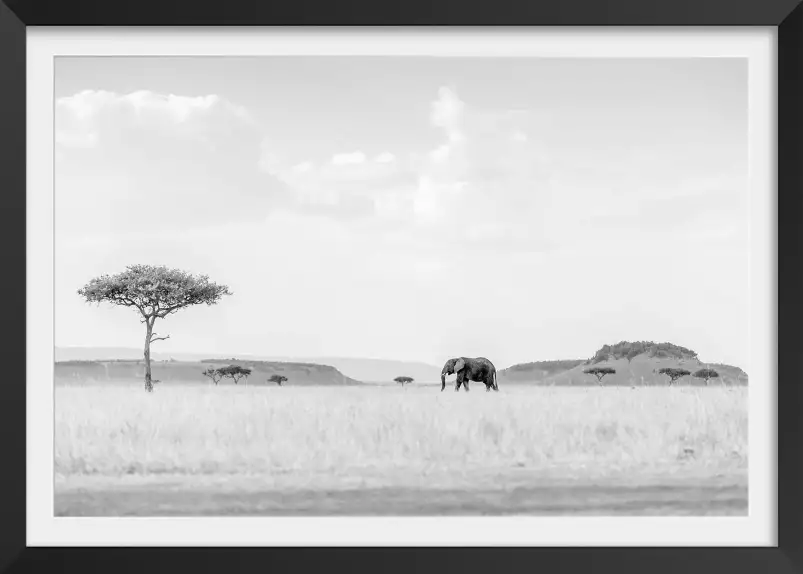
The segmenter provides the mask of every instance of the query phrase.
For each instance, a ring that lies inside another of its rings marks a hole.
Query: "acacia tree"
[[[223,296],[232,294],[227,286],[211,283],[206,275],[194,276],[184,271],[163,266],[145,265],[128,265],[124,271],[115,275],[103,275],[93,279],[77,292],[89,303],[98,303],[105,302],[134,309],[141,317],[140,321],[146,325],[146,334],[144,346],[145,370],[145,389],[149,392],[153,392],[153,383],[151,375],[150,344],[156,341],[168,339],[170,335],[159,337],[153,330],[156,319],[163,319],[185,307],[202,304],[212,305],[217,303]]]
[[[598,378],[598,383],[600,384],[603,377],[608,374],[615,374],[615,369],[610,367],[594,367],[584,370],[584,373],[593,375]]]
[[[217,385],[221,379],[222,375],[219,370],[211,367],[202,372],[203,375],[210,378],[215,385]]]
[[[676,368],[662,368],[657,372],[660,374],[664,374],[670,377],[669,385],[671,386],[676,380],[683,377],[692,374],[688,370]]]
[[[705,380],[706,385],[708,385],[709,380],[713,378],[718,378],[719,374],[716,370],[708,368],[704,368],[697,371],[692,375],[696,378],[700,378]]]
[[[223,377],[228,377],[232,379],[236,385],[241,378],[245,377],[247,382],[247,377],[251,374],[252,370],[248,368],[242,367],[238,365],[230,365],[225,367],[219,368],[218,371]]]
[[[282,383],[288,380],[288,378],[287,377],[282,375],[274,374],[268,380],[268,382],[272,382],[277,384],[282,387]]]
[[[397,383],[401,384],[404,389],[404,384],[408,384],[413,382],[415,380],[411,377],[407,376],[398,376],[393,380]]]

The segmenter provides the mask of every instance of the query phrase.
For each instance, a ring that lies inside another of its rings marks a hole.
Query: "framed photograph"
[[[584,572],[599,565],[629,571],[656,570],[801,572],[799,326],[802,120],[803,10],[796,2],[663,4],[575,2],[569,7],[432,5],[378,10],[369,4],[259,6],[228,2],[223,13],[177,0],[143,8],[63,1],[56,6],[5,0],[0,7],[4,203],[10,321],[5,345],[10,365],[24,354],[25,385],[8,384],[0,420],[7,442],[2,482],[8,535],[0,565],[14,572],[54,569],[228,568],[234,559],[251,568],[329,568],[339,559],[354,568],[365,546],[370,568],[461,568],[566,567]]]

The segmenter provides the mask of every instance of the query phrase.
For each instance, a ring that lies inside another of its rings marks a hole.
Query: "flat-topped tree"
[[[89,303],[98,303],[105,302],[134,309],[141,317],[141,322],[146,325],[146,334],[144,348],[145,368],[145,390],[151,393],[153,389],[151,371],[150,346],[152,342],[168,339],[170,335],[159,337],[153,332],[154,324],[157,318],[163,319],[183,308],[199,304],[214,305],[225,295],[231,295],[228,286],[211,283],[206,275],[194,275],[178,269],[172,269],[165,266],[143,265],[128,265],[124,271],[115,275],[103,275],[93,279],[77,292]]]
[[[408,384],[413,382],[415,380],[411,377],[407,376],[398,376],[393,380],[397,383],[401,384],[404,389],[404,384]]]
[[[696,378],[700,378],[705,380],[705,384],[708,385],[710,379],[719,377],[719,374],[716,370],[708,368],[702,368],[692,374]]]
[[[614,368],[608,367],[594,367],[584,370],[584,373],[593,375],[598,378],[598,382],[601,386],[601,381],[604,376],[608,374],[615,374],[616,372]]]
[[[282,383],[288,380],[288,378],[287,377],[282,375],[274,374],[268,380],[268,382],[272,382],[277,384],[282,387]]]
[[[247,377],[251,374],[252,370],[248,368],[242,367],[238,365],[231,365],[219,368],[218,371],[223,377],[228,377],[232,379],[236,385],[241,378],[245,377],[247,382]]]
[[[222,375],[219,370],[210,367],[201,373],[207,377],[211,379],[211,380],[216,386],[222,378]]]
[[[671,386],[675,381],[683,377],[692,374],[688,370],[676,368],[662,368],[657,372],[660,374],[664,374],[670,377],[669,385]]]

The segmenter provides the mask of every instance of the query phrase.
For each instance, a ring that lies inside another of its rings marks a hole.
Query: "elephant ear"
[[[454,372],[456,373],[463,369],[465,365],[465,364],[464,360],[460,357],[455,364],[454,368]]]

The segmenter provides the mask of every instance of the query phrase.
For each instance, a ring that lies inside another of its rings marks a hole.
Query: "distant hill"
[[[545,361],[517,364],[498,371],[497,375],[499,380],[519,382],[519,381],[530,382],[536,380],[542,380],[554,375],[567,371],[585,362],[582,358],[573,360],[567,360]]]
[[[414,380],[414,385],[427,384],[440,384],[440,375],[441,367],[420,362],[356,358],[318,357],[304,359],[316,363],[332,365],[345,374],[363,382],[397,384],[392,381],[399,376],[411,376]]]
[[[587,361],[591,364],[595,365],[604,361],[616,360],[624,358],[629,361],[638,356],[645,355],[651,358],[686,360],[692,360],[697,358],[697,353],[687,348],[670,343],[657,343],[650,341],[640,341],[634,342],[622,341],[613,345],[604,345]]]
[[[662,368],[681,368],[693,373],[702,368],[712,368],[719,373],[720,378],[710,380],[709,385],[748,385],[748,375],[739,367],[717,363],[706,363],[700,360],[696,352],[670,343],[632,342],[623,341],[614,345],[605,345],[588,359],[538,362],[514,365],[498,372],[499,383],[574,386],[599,385],[596,376],[583,372],[592,367],[612,367],[617,373],[604,376],[600,384],[618,386],[651,386],[668,384],[668,377],[657,372]],[[681,385],[705,385],[703,381],[687,375],[675,383]]]
[[[701,361],[695,351],[674,344],[645,341],[629,342],[623,341],[612,345],[604,345],[589,358],[545,361],[517,364],[498,371],[499,384],[576,385],[598,385],[596,377],[582,371],[593,366],[608,366],[616,369],[616,373],[603,378],[602,385],[667,385],[667,377],[656,372],[663,367],[683,368],[693,372],[706,366],[718,371],[722,378],[713,380],[709,384],[747,385],[748,375],[739,367]],[[234,359],[223,356],[197,353],[152,353],[154,379],[206,381],[200,374],[208,365],[205,361],[214,356],[214,365],[239,364],[251,367],[256,371],[249,379],[249,384],[261,377],[263,381],[270,374],[282,372],[297,384],[349,384],[370,383],[394,385],[393,379],[398,376],[409,376],[415,379],[415,385],[440,383],[440,367],[420,362],[354,358],[313,357],[301,358],[239,355]],[[142,351],[134,348],[97,348],[57,347],[55,351],[57,379],[72,378],[76,372],[85,372],[87,376],[116,379],[123,377],[140,379],[144,376]],[[89,361],[93,364],[83,366],[84,371],[76,371],[77,366],[63,361]],[[702,384],[696,379],[685,377],[675,384]]]
[[[322,385],[359,385],[363,383],[344,375],[333,366],[293,362],[283,362],[226,360],[216,359],[197,361],[152,361],[152,377],[159,380],[164,384],[199,383],[210,384],[210,380],[201,374],[207,368],[216,368],[231,364],[252,368],[252,373],[247,380],[248,385],[275,385],[266,381],[273,374],[283,375],[289,379],[284,385],[293,386]],[[65,383],[73,381],[97,381],[120,382],[144,379],[144,360],[114,360],[112,361],[64,361],[55,363],[55,378],[57,383]],[[234,383],[229,379],[225,379],[218,384],[225,385]],[[241,380],[239,384],[244,385],[246,381]]]
[[[710,380],[709,385],[746,385],[748,381],[747,374],[740,368],[728,365],[705,363],[696,358],[687,359],[651,357],[647,355],[638,355],[629,361],[625,358],[603,361],[594,364],[584,363],[544,380],[543,384],[566,385],[598,385],[596,376],[582,372],[591,367],[613,367],[617,373],[604,376],[601,385],[628,386],[663,386],[668,384],[668,377],[657,372],[662,368],[678,368],[687,370],[693,373],[699,369],[709,367],[715,369],[721,377]],[[705,382],[690,376],[686,376],[676,382],[677,385],[705,385]]]
[[[92,361],[115,360],[139,360],[143,359],[143,349],[115,347],[55,347],[55,362],[72,361]],[[170,358],[169,354],[165,354],[152,350],[151,355],[152,359],[157,360],[165,360]],[[198,355],[191,357],[173,357],[178,360],[198,360],[210,355]]]
[[[232,354],[229,356],[246,361],[269,361],[285,363],[305,363],[332,366],[346,376],[357,381],[393,384],[393,379],[398,376],[409,376],[415,379],[415,384],[432,383],[440,383],[440,367],[420,362],[374,359],[325,357],[287,357],[266,355],[262,356]],[[142,349],[113,347],[104,348],[80,347],[55,347],[55,361],[81,360],[102,361],[126,359],[131,360],[143,360]],[[210,357],[228,357],[229,355],[205,353],[167,353],[152,351],[151,356],[153,360],[201,361]]]

